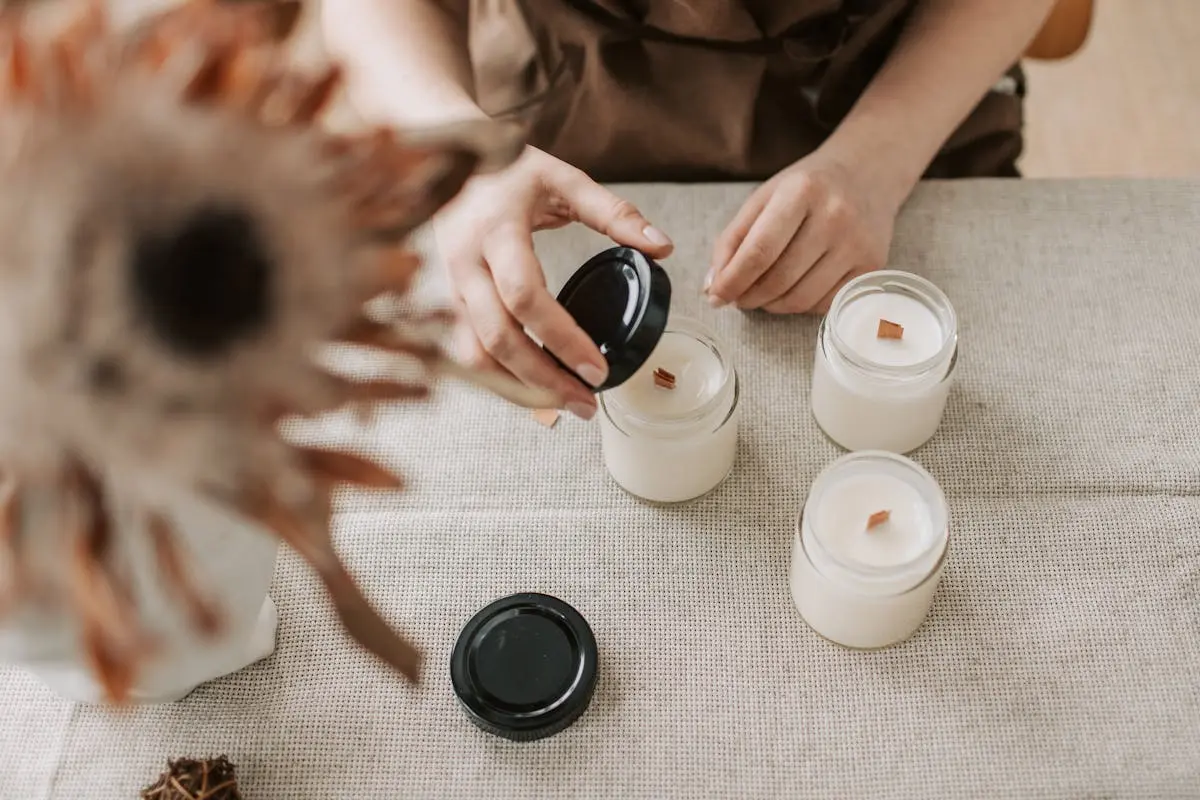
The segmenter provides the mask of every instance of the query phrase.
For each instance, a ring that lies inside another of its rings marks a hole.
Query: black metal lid
[[[463,628],[450,660],[452,687],[471,720],[484,731],[513,741],[532,741],[550,736],[567,728],[587,709],[597,680],[597,646],[589,625],[576,610],[559,599],[542,594],[524,593],[497,600],[476,614]]]
[[[658,264],[641,252],[627,247],[614,247],[592,257],[568,280],[558,295],[559,302],[598,346],[609,367],[609,375],[605,383],[594,390],[602,391],[619,386],[631,377],[651,355],[666,327],[671,299],[671,285],[667,273]]]

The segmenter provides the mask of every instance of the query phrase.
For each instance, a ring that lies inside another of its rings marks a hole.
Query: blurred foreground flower
[[[153,642],[144,636],[115,542],[125,531],[109,509],[114,487],[135,501],[160,571],[200,635],[220,627],[205,587],[195,585],[163,509],[180,493],[204,496],[268,527],[306,559],[321,577],[348,631],[374,653],[415,680],[420,656],[372,610],[334,553],[329,536],[332,489],[339,483],[398,489],[400,479],[354,454],[293,446],[277,433],[282,418],[427,396],[425,382],[355,381],[321,370],[313,356],[324,342],[344,342],[410,356],[432,373],[474,379],[514,402],[535,407],[555,404],[556,398],[462,370],[411,326],[438,318],[410,316],[386,324],[366,317],[363,305],[381,295],[407,293],[420,259],[402,246],[407,236],[453,196],[482,162],[500,166],[520,152],[519,138],[486,124],[409,136],[381,129],[357,137],[328,134],[315,122],[339,86],[338,68],[307,76],[288,70],[281,47],[296,24],[298,2],[237,4],[193,0],[123,33],[110,28],[102,2],[83,2],[70,25],[45,36],[35,34],[18,10],[0,17],[0,345],[0,614],[28,604],[70,603],[93,668],[113,701],[124,698]],[[35,537],[52,539],[59,557],[48,561],[28,556]],[[24,503],[32,488],[56,502]]]

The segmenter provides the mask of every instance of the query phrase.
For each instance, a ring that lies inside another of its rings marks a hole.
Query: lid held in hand
[[[472,618],[462,630],[451,657],[451,677],[454,691],[471,720],[485,732],[516,741],[531,741],[547,737],[566,729],[587,709],[596,683],[598,654],[591,627],[575,609],[559,599],[542,594],[527,593],[509,596],[491,603]]]
[[[594,391],[604,391],[619,386],[635,374],[650,356],[666,328],[671,298],[671,283],[664,269],[640,251],[626,247],[614,247],[595,255],[577,270],[560,291],[557,299],[598,347],[609,367],[608,379]]]

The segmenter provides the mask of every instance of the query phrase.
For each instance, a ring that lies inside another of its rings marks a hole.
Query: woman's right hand
[[[463,318],[455,343],[458,357],[476,367],[504,372],[526,384],[550,390],[561,398],[564,409],[581,418],[590,419],[598,409],[594,393],[545,354],[533,337],[594,388],[607,378],[607,364],[596,346],[550,292],[533,246],[532,232],[578,221],[620,244],[638,249],[653,258],[665,258],[674,247],[666,235],[654,228],[633,205],[591,180],[585,173],[538,150],[528,147],[522,157],[503,172],[474,178],[461,193],[434,221],[434,231]]]

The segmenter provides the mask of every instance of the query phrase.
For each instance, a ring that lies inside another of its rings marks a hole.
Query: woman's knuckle
[[[810,202],[817,203],[822,203],[827,201],[834,192],[829,182],[825,177],[818,175],[806,174],[804,184],[803,183],[805,196]]]
[[[499,287],[506,306],[513,315],[520,319],[529,315],[536,308],[537,294],[537,288],[529,282],[524,280],[517,279],[505,281]]]
[[[801,196],[809,194],[816,190],[818,183],[810,173],[806,171],[804,172],[795,172],[786,184],[788,188],[788,193],[795,196]]]
[[[805,176],[801,176],[790,184],[788,190],[782,193],[782,205],[786,213],[790,216],[798,216],[811,206],[813,201],[813,193],[811,181]]]
[[[482,371],[494,368],[493,362],[490,356],[480,347],[472,347],[463,353],[463,360],[467,366],[473,369]]]
[[[636,207],[629,201],[623,198],[614,198],[611,202],[610,216],[613,221],[633,219],[640,217],[640,213]]]
[[[844,229],[851,226],[855,221],[856,217],[855,208],[843,197],[834,195],[826,200],[826,211],[827,217],[832,225],[840,229]]]
[[[756,265],[761,265],[765,264],[771,260],[771,253],[766,243],[761,239],[756,238],[750,240],[745,243],[745,260],[747,264]]]
[[[495,359],[502,362],[514,353],[516,345],[516,332],[514,328],[503,324],[495,324],[484,327],[479,336],[483,349]]]

